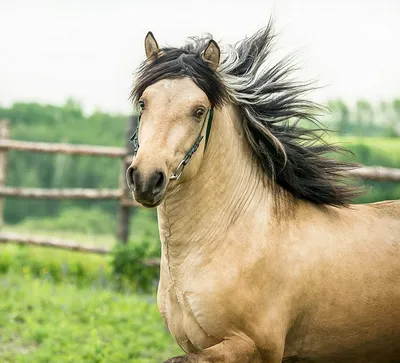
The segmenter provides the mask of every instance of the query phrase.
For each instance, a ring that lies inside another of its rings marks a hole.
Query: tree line
[[[358,100],[352,107],[348,105],[342,100],[332,100],[328,102],[328,107],[332,114],[327,118],[327,122],[331,124],[338,133],[342,135],[368,136],[373,137],[400,137],[400,99],[395,99],[390,102],[381,102],[375,105],[365,100]]]

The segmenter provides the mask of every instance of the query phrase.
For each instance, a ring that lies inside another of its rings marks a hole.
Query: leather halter
[[[178,180],[181,175],[183,171],[185,166],[187,165],[190,160],[192,156],[196,151],[198,149],[199,145],[204,137],[202,133],[207,120],[205,144],[204,150],[206,149],[209,139],[213,118],[213,108],[211,107],[208,111],[205,117],[200,131],[194,143],[185,156],[179,164],[174,173],[170,176],[169,180]],[[135,157],[139,148],[138,133],[139,131],[140,121],[142,113],[140,113],[138,117],[138,124],[135,132],[130,139],[134,145],[134,155]]]

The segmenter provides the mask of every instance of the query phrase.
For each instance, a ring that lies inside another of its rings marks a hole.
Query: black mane
[[[269,61],[275,36],[272,32],[272,21],[267,27],[249,38],[243,40],[234,46],[229,47],[217,71],[212,71],[201,57],[201,53],[205,48],[211,38],[191,38],[192,42],[181,48],[163,48],[153,61],[143,63],[137,73],[137,78],[130,97],[135,101],[139,99],[146,88],[160,80],[168,78],[190,77],[205,93],[213,106],[221,106],[228,101],[238,105],[244,117],[242,125],[250,145],[264,170],[271,180],[298,198],[307,200],[317,204],[340,206],[347,205],[360,192],[358,188],[346,184],[345,173],[356,165],[343,162],[324,156],[328,153],[345,152],[342,148],[323,142],[317,132],[322,130],[316,118],[324,108],[303,97],[312,88],[310,83],[300,83],[289,78],[296,69],[293,63],[293,57],[288,57],[271,66],[265,66]],[[315,124],[316,129],[304,128],[292,120],[309,120]]]

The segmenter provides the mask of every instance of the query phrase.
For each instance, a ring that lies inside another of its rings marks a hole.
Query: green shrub
[[[128,284],[133,284],[135,289],[146,291],[148,291],[155,287],[159,277],[159,266],[150,266],[146,265],[146,260],[150,259],[159,258],[160,254],[160,248],[158,242],[157,244],[150,238],[146,238],[141,241],[132,241],[127,244],[116,244],[112,253],[112,261],[111,263],[114,275],[116,276],[121,286]]]

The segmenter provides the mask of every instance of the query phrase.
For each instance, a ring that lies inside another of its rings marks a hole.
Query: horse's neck
[[[249,149],[239,124],[239,115],[233,107],[225,107],[222,111],[217,112],[211,133],[211,137],[197,175],[190,180],[178,186],[167,194],[165,201],[158,209],[160,236],[164,248],[168,249],[169,257],[182,259],[195,250],[199,253],[216,248],[220,242],[226,238],[232,224],[245,220],[248,227],[257,221],[254,214],[259,217],[261,207],[263,215],[268,213],[268,191],[265,185],[265,176]]]

